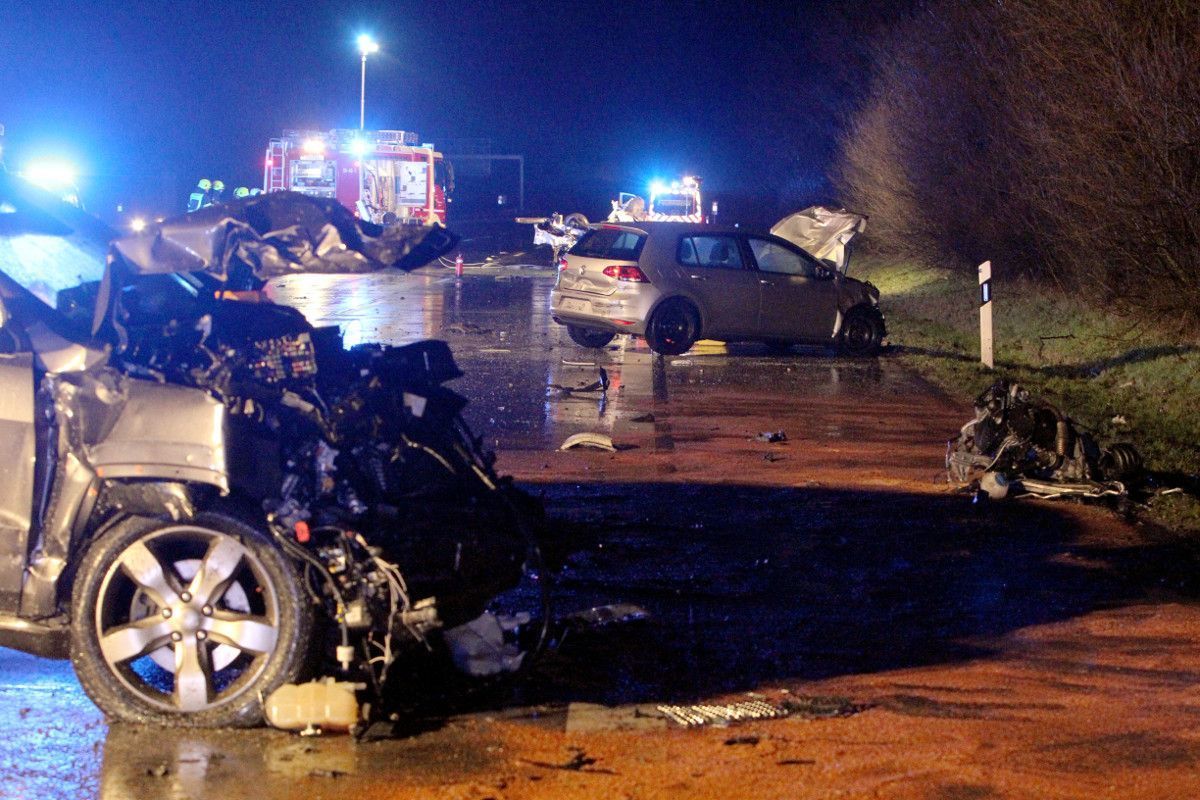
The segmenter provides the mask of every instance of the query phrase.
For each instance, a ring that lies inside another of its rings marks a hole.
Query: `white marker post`
[[[981,344],[980,349],[981,363],[989,369],[994,369],[992,304],[991,269],[991,261],[987,261],[978,266],[978,273],[980,312],[980,336]]]

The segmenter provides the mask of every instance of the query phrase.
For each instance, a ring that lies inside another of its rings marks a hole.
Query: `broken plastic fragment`
[[[569,436],[561,445],[559,449],[563,451],[578,447],[584,447],[615,452],[616,448],[610,436],[598,433],[584,432]]]
[[[457,627],[446,630],[443,635],[455,666],[465,674],[476,677],[483,677],[518,671],[526,655],[515,642],[515,631],[530,620],[529,615],[524,613],[503,616],[486,612],[474,620]]]
[[[582,627],[601,627],[609,625],[648,619],[650,615],[644,608],[630,603],[617,603],[594,607],[574,612],[563,617],[561,621],[565,623]]]
[[[1003,473],[988,471],[980,478],[980,490],[986,493],[991,500],[999,500],[1004,498],[1008,495],[1009,489],[1009,482]]]

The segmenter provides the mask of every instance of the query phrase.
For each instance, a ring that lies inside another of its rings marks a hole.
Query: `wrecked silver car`
[[[510,632],[480,617],[496,595],[516,585],[537,555],[535,504],[501,478],[459,414],[467,401],[443,385],[460,374],[445,342],[343,348],[338,329],[316,329],[295,309],[263,301],[258,290],[269,277],[298,271],[353,272],[418,266],[450,249],[456,238],[440,228],[383,228],[360,222],[334,202],[281,192],[205,209],[113,242],[104,256],[102,226],[11,176],[0,173],[0,449],[0,645],[71,659],[84,689],[104,712],[117,719],[200,726],[253,725],[263,720],[265,698],[283,685],[326,674],[379,691],[397,661],[452,651],[455,634],[477,643],[483,631]]]
[[[852,356],[876,355],[886,342],[886,329],[877,287],[845,275],[797,245],[777,236],[698,223],[641,222],[593,225],[563,258],[551,297],[551,315],[579,346],[595,348],[606,346],[618,333],[644,336],[651,350],[664,355],[682,355],[700,338],[728,341],[762,341],[779,347],[795,344],[834,346]]]

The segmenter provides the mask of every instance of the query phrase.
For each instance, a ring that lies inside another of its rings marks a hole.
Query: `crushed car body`
[[[822,206],[812,206],[781,219],[771,228],[770,232],[802,248],[820,260],[827,262],[844,275],[849,266],[849,244],[852,238],[865,230],[867,217],[841,209],[833,209]]]
[[[110,718],[192,726],[254,725],[262,722],[264,698],[282,686],[325,675],[381,693],[394,663],[448,650],[440,635],[479,620],[495,597],[516,585],[538,553],[536,503],[503,480],[460,414],[468,401],[443,385],[461,374],[445,342],[344,348],[337,328],[314,328],[297,309],[265,301],[258,290],[269,277],[296,272],[359,272],[393,267],[410,270],[447,251],[457,238],[438,226],[384,228],[361,222],[334,202],[277,192],[190,214],[113,242],[104,261],[89,262],[99,248],[72,242],[90,222],[0,172],[0,444],[6,477],[0,495],[0,644],[72,660],[84,690]],[[74,255],[27,287],[12,277],[33,253],[43,259],[59,250]]]
[[[946,467],[950,482],[975,486],[992,500],[1024,494],[1047,498],[1070,496],[1097,498],[1125,496],[1131,483],[1143,477],[1143,459],[1131,444],[1117,443],[1106,449],[1058,408],[1036,397],[1020,385],[999,379],[974,401],[975,417],[963,426],[957,438],[947,443]]]

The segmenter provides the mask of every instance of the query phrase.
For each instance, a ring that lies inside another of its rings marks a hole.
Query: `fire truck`
[[[336,129],[331,131],[289,130],[280,138],[270,140],[264,165],[264,192],[291,190],[315,197],[335,199],[364,219],[379,224],[446,224],[447,195],[452,190],[453,178],[450,166],[432,144],[420,144],[416,133],[396,130],[369,131]]]
[[[703,212],[700,187],[701,179],[695,176],[686,176],[669,184],[657,181],[650,185],[650,200],[648,206],[642,196],[623,192],[612,203],[612,211],[607,220],[614,222],[661,221],[686,222],[705,222],[706,218]]]

